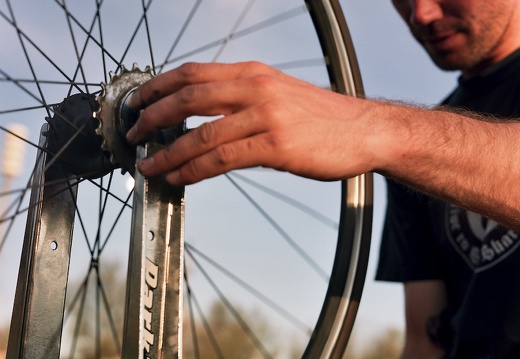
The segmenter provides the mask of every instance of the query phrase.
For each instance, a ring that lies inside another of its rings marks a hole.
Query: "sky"
[[[436,104],[455,86],[457,74],[443,72],[435,68],[424,52],[409,34],[407,29],[392,7],[390,0],[340,0],[353,39],[367,97],[406,101],[417,104]],[[356,337],[369,340],[380,331],[390,327],[404,328],[402,285],[377,282],[373,279],[378,256],[379,241],[385,207],[385,186],[383,177],[375,175],[373,238],[366,283],[355,327]],[[188,209],[199,207],[204,216],[188,224],[187,238],[198,246],[203,236],[197,232],[203,229],[228,229],[222,218],[230,211],[232,215],[242,210],[234,207],[238,200],[230,197],[228,190],[229,183],[216,179],[213,187],[202,184],[196,188],[201,191],[199,197],[189,194],[190,201],[195,204]],[[239,220],[233,229],[233,236],[239,237],[249,251],[254,250],[257,257],[271,256],[276,259],[259,268],[266,275],[261,285],[278,286],[277,291],[295,285],[291,280],[302,273],[288,273],[283,267],[287,260],[281,247],[266,246],[253,240],[251,229],[257,234],[263,233],[267,236],[272,236],[272,229],[268,226],[250,223],[249,218],[255,216],[244,211],[245,220]],[[40,35],[39,42],[48,47],[53,56],[61,61],[64,41],[54,41],[62,35],[52,26],[48,26],[49,17],[40,16],[40,12],[49,11],[42,5],[42,11],[35,11],[35,17],[29,19],[35,37]],[[284,189],[300,198],[305,198],[323,213],[328,214],[329,190],[317,191],[306,181],[298,181],[296,186],[288,185]],[[225,263],[254,266],[250,260],[240,258],[238,246],[231,251],[222,251],[227,245],[228,237],[224,236],[208,244],[208,251],[234,255],[221,258]],[[253,58],[273,63],[281,62],[276,53],[257,48],[251,43],[236,41],[247,48],[244,58]],[[282,42],[286,37],[297,36],[304,38],[301,34],[293,34],[288,30],[279,36],[280,43],[268,43],[278,50],[285,45],[287,51],[305,55],[307,48],[296,42]],[[0,108],[8,108],[21,97],[19,93],[6,92],[0,92]],[[131,49],[128,57],[142,64],[147,64],[146,51]],[[20,57],[3,55],[0,68],[19,68],[18,63],[9,61]],[[114,27],[107,32],[106,43],[119,47],[116,36],[120,29]],[[305,275],[305,280],[298,284],[305,293],[305,286],[314,286],[314,274]],[[228,52],[223,54],[220,60],[225,61],[239,55],[231,43]],[[236,9],[236,0],[226,0],[218,3],[230,10]],[[275,282],[271,279],[284,270],[289,282]],[[212,10],[200,14],[204,22],[209,23],[214,20]],[[99,64],[90,61],[85,69],[87,73],[95,71]],[[274,187],[279,185],[279,179],[264,179],[263,183]],[[14,276],[1,274],[1,284],[14,281]],[[191,34],[193,42],[179,46],[196,46],[197,36],[196,31]],[[154,25],[161,26],[179,25],[176,21],[165,21]],[[304,311],[306,303],[293,300],[292,304]],[[205,199],[210,197],[215,198],[208,204],[199,204],[199,198]],[[0,33],[9,29],[5,22],[0,22]],[[65,95],[57,90],[55,101],[59,102]],[[293,226],[303,233],[307,230],[301,223]],[[126,16],[133,20],[132,7],[128,6]],[[226,34],[226,30],[215,26],[210,30]],[[274,6],[282,6],[289,2],[273,1]],[[12,49],[15,54],[16,43],[3,45]],[[70,63],[62,62],[61,66],[69,71]],[[42,26],[47,32],[38,33],[38,26]],[[312,227],[309,238],[317,236]],[[103,80],[99,76],[92,80],[98,83]],[[37,129],[32,129],[32,137],[36,137]],[[2,37],[2,41],[11,41],[12,38]],[[199,58],[208,62],[203,53]],[[285,213],[281,206],[275,210]],[[42,71],[56,71],[44,67]],[[117,247],[111,249],[115,252],[121,251]],[[160,27],[160,31],[166,32],[166,28]],[[256,2],[263,6],[266,2]],[[87,20],[89,12],[85,11]],[[314,243],[303,243],[310,246]],[[5,4],[0,9],[5,10]]]

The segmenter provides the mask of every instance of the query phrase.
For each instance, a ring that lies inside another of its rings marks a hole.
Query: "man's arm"
[[[443,358],[445,354],[445,350],[437,344],[433,343],[427,331],[427,323],[434,317],[441,313],[446,306],[446,292],[444,283],[439,280],[429,280],[427,281],[414,281],[405,283],[405,308],[406,324],[405,345],[400,359],[438,359]]]
[[[167,173],[166,178],[171,184],[189,184],[239,168],[258,166],[269,167],[320,180],[337,180],[372,171],[397,179],[427,193],[489,217],[511,228],[520,229],[520,186],[515,185],[520,177],[520,160],[516,150],[520,135],[520,122],[495,123],[443,111],[435,111],[355,98],[338,94],[316,87],[258,63],[242,63],[233,65],[215,64],[188,64],[160,76],[143,85],[131,98],[131,106],[144,108],[140,118],[127,136],[130,141],[139,142],[158,129],[174,125],[190,115],[223,116],[219,119],[203,125],[184,136],[162,151],[137,165],[144,175]]]
[[[517,154],[517,145],[520,134],[520,121],[497,121],[496,119],[467,114],[463,115],[439,110],[428,110],[400,107],[389,111],[395,114],[384,117],[392,122],[403,123],[399,128],[395,128],[390,132],[409,131],[403,138],[403,146],[384,160],[383,166],[374,170],[406,183],[428,194],[481,214],[513,229],[520,229],[520,207],[516,201],[520,200],[520,190],[516,180],[520,178],[520,158]]]

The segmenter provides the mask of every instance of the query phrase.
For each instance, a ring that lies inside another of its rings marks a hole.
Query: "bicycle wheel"
[[[26,226],[27,213],[40,207],[41,173],[55,192],[56,203],[51,212],[59,219],[75,212],[69,220],[74,227],[63,330],[49,335],[63,358],[121,357],[123,312],[122,298],[132,207],[131,192],[124,186],[130,176],[111,169],[109,155],[101,150],[103,140],[97,133],[78,131],[79,127],[97,127],[94,121],[80,122],[98,110],[96,99],[102,92],[100,83],[114,84],[109,72],[121,74],[123,65],[130,69],[135,62],[143,69],[148,65],[155,75],[189,61],[262,61],[312,83],[354,96],[362,92],[360,77],[345,22],[338,1],[178,1],[117,1],[67,2],[63,0],[34,2],[5,0],[0,7],[0,29],[5,52],[0,59],[0,124],[6,143],[22,142],[8,124],[21,124],[28,128],[26,164],[37,159],[37,165],[27,164],[19,175],[3,167],[4,188],[2,194],[0,258],[2,285],[2,307],[11,308],[15,285],[14,274]],[[342,356],[360,299],[368,252],[371,221],[371,178],[369,174],[338,183],[320,183],[262,169],[250,169],[232,173],[186,188],[184,316],[183,354],[186,358],[278,357],[333,358]],[[53,177],[49,171],[54,164],[41,165],[41,157],[47,155],[51,161],[67,163],[66,176]],[[50,149],[40,142],[40,126],[47,121],[49,125],[44,137],[60,137]],[[10,346],[26,346],[17,328],[11,328]],[[51,298],[35,293],[45,312],[55,306]],[[36,354],[48,358],[48,344],[32,343]],[[52,255],[62,250],[60,237],[50,242],[48,249]],[[209,119],[188,118],[188,128]],[[49,318],[29,318],[39,320],[37,326],[47,328]],[[57,258],[48,263],[50,282]]]

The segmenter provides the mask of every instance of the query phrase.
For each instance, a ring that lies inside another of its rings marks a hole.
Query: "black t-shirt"
[[[520,358],[520,249],[520,235],[476,214],[461,209],[456,206],[428,197],[394,181],[388,180],[388,205],[382,239],[379,263],[376,279],[402,282],[433,279],[443,280],[447,285],[449,308],[439,317],[443,320],[441,340],[448,349],[448,358]],[[480,75],[467,80],[459,79],[459,85],[443,103],[450,106],[506,118],[520,117],[520,49],[504,60]]]

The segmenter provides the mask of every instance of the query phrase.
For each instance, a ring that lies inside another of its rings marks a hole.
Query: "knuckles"
[[[255,61],[244,62],[244,70],[243,70],[246,75],[250,74],[254,74],[261,75],[261,74],[268,75],[273,75],[276,71],[271,67],[261,62]]]
[[[197,143],[205,147],[210,144],[215,140],[217,133],[215,126],[215,123],[211,122],[206,122],[199,126],[195,132],[194,133],[196,140]]]
[[[189,106],[196,102],[202,98],[204,98],[202,89],[202,85],[189,85],[184,87],[176,93],[177,100],[180,105]]]
[[[190,184],[195,182],[203,178],[200,170],[200,166],[198,165],[198,161],[189,161],[180,169],[179,173],[182,180],[182,183]]]
[[[220,168],[226,169],[236,163],[238,159],[238,153],[235,146],[231,144],[223,145],[217,147],[214,151],[214,155],[215,161]]]
[[[275,90],[279,83],[277,79],[273,76],[269,74],[261,74],[250,77],[248,80],[249,81],[248,86],[255,89],[261,93],[270,93]]]
[[[281,101],[275,99],[267,102],[257,108],[256,111],[258,111],[259,116],[267,121],[272,121],[269,123],[270,127],[271,127],[277,123],[282,121],[286,118],[287,104],[285,104]]]
[[[183,64],[176,69],[177,73],[179,77],[183,82],[188,83],[193,82],[203,71],[204,64],[192,62],[188,62]]]

